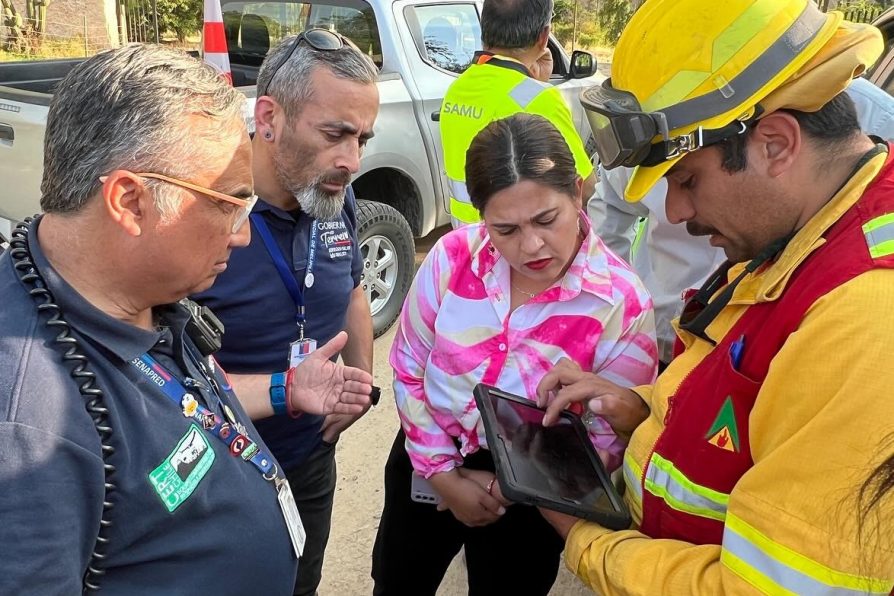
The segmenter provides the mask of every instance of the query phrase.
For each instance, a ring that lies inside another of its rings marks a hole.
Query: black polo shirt
[[[232,251],[226,272],[218,276],[212,288],[193,298],[210,307],[226,327],[222,348],[215,356],[230,373],[267,374],[288,369],[289,344],[298,338],[295,303],[282,280],[260,235],[252,222],[251,245]],[[259,200],[253,211],[263,217],[299,287],[303,285],[307,266],[312,224],[317,226],[316,255],[313,271],[315,283],[304,290],[306,316],[305,335],[323,345],[344,328],[352,290],[360,283],[362,261],[357,240],[356,205],[352,189],[348,187],[342,212],[333,221],[318,221],[299,210],[288,212]],[[286,470],[296,467],[320,444],[322,417],[305,415],[295,420],[283,415],[256,421],[256,425],[265,441]]]
[[[147,351],[174,375],[203,378],[186,354],[184,327],[189,315],[178,304],[156,309],[162,327],[151,333],[110,317],[92,306],[51,268],[37,242],[37,223],[32,226],[30,245],[35,261],[72,328],[104,394],[112,432],[115,492],[102,592],[106,594],[292,594],[297,565],[273,487],[254,466],[231,454],[220,440],[200,428],[131,364],[131,360]],[[8,594],[80,594],[83,574],[97,535],[103,500],[103,472],[99,438],[76,385],[52,340],[57,333],[49,329],[13,268],[10,251],[0,256],[0,427],[0,541],[4,546],[0,563],[0,583]],[[221,395],[256,441],[259,435],[232,393]],[[208,392],[200,389],[200,399],[221,416],[221,404]]]

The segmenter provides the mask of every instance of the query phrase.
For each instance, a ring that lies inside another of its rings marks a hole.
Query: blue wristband
[[[287,414],[286,394],[286,373],[282,372],[272,373],[270,380],[270,386],[269,390],[271,405],[275,415]]]

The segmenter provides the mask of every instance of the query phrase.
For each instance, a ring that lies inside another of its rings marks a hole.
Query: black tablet
[[[580,418],[569,412],[563,412],[554,426],[544,427],[542,421],[545,411],[530,400],[506,393],[490,385],[478,384],[474,390],[474,397],[481,413],[489,448],[493,456],[502,493],[511,501],[544,507],[596,522],[609,529],[627,529],[631,523],[630,513],[614,486],[597,453]]]

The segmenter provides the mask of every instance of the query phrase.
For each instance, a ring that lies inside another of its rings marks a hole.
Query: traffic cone
[[[204,0],[203,50],[204,61],[214,67],[232,86],[232,77],[228,54],[227,44],[220,0]]]

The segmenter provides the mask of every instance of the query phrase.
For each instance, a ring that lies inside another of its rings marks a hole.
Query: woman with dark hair
[[[466,154],[466,182],[471,201],[484,220],[448,233],[433,247],[418,272],[406,300],[390,358],[395,371],[394,389],[402,427],[392,447],[385,473],[385,503],[373,555],[374,594],[434,595],[451,561],[464,546],[470,594],[547,594],[555,579],[563,543],[533,507],[510,504],[501,496],[472,389],[480,381],[535,400],[538,381],[563,357],[627,387],[653,380],[658,362],[651,300],[637,276],[595,236],[581,206],[582,183],[565,140],[549,121],[539,116],[519,114],[492,123],[478,134]],[[588,416],[587,422],[594,445],[609,469],[618,468],[625,443],[602,418]],[[442,502],[438,507],[410,500],[414,474],[426,479]]]

